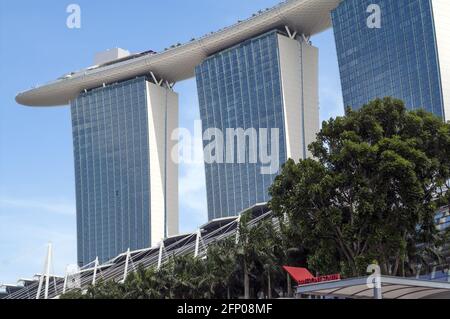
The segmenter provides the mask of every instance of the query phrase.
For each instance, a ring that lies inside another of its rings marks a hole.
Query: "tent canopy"
[[[387,299],[450,299],[450,282],[439,282],[406,278],[383,276],[379,276],[381,297]],[[364,298],[362,299],[375,298],[375,288],[369,284],[373,283],[369,277],[361,277],[338,281],[317,283],[297,287],[297,294],[300,295],[326,296],[331,297],[339,297],[357,299]]]

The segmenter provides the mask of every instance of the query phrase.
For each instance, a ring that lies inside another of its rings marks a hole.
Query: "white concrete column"
[[[149,139],[150,188],[151,196],[150,210],[151,218],[151,246],[156,245],[159,239],[178,234],[178,158],[173,158],[174,154],[178,154],[175,150],[178,141],[172,139],[172,134],[178,126],[178,94],[171,89],[166,87],[147,82],[147,100]]]

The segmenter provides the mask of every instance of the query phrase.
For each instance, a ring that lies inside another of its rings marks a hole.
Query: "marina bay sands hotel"
[[[331,27],[334,29],[344,105],[358,108],[376,97],[392,96],[404,100],[408,108],[423,108],[450,121],[450,0],[288,0],[238,23],[185,44],[176,46],[159,53],[151,51],[133,54],[121,49],[112,49],[97,55],[93,66],[66,75],[52,82],[18,94],[16,99],[19,104],[40,107],[70,105],[72,118],[76,191],[78,247],[78,264],[83,265],[98,257],[103,262],[129,249],[135,250],[155,245],[160,239],[178,234],[178,167],[171,155],[176,143],[170,136],[178,126],[178,94],[173,90],[176,82],[196,77],[203,132],[211,128],[278,129],[279,161],[280,166],[290,157],[296,160],[310,156],[307,148],[319,130],[318,49],[312,45],[311,37]],[[205,163],[208,214],[210,220],[236,215],[252,206],[269,200],[268,189],[277,174],[261,174],[262,162],[252,163]]]

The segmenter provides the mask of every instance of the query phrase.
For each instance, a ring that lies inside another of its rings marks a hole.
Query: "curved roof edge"
[[[80,92],[112,83],[153,72],[156,76],[169,82],[177,82],[193,77],[196,66],[213,53],[218,52],[269,30],[286,26],[296,32],[310,36],[322,32],[331,26],[330,12],[337,6],[340,0],[289,0],[279,4],[248,19],[185,44],[177,46],[160,53],[143,55],[136,58],[96,68],[89,68],[57,80],[20,93],[16,97],[17,103],[29,106],[57,106],[69,104]]]

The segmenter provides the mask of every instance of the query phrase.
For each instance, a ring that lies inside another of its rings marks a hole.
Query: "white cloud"
[[[0,197],[0,209],[8,209],[12,208],[21,209],[28,209],[31,211],[42,211],[50,213],[54,213],[64,215],[74,216],[76,211],[74,203],[66,201],[60,200],[39,200],[20,198],[12,198]]]

